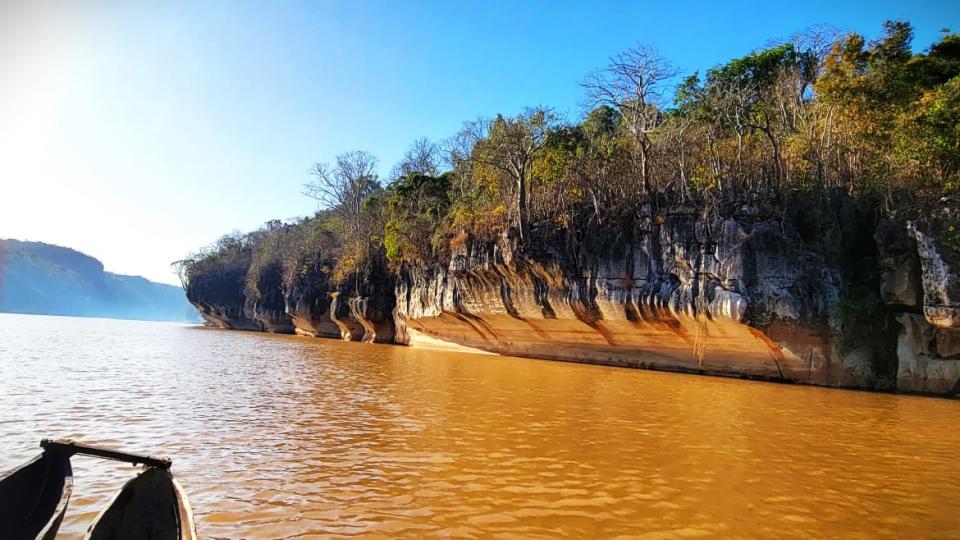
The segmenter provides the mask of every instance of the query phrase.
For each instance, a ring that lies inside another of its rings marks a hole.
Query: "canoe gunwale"
[[[171,478],[176,496],[181,520],[181,536],[182,540],[197,540],[198,536],[192,506],[184,489],[178,480]]]

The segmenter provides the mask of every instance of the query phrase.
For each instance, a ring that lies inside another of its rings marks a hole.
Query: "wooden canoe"
[[[106,509],[102,511],[90,527],[85,537],[89,540],[196,540],[197,535],[191,506],[185,492],[166,467],[148,467],[136,477],[126,483]]]
[[[65,513],[72,492],[73,476],[69,454],[52,449],[48,449],[22,466],[7,473],[0,477],[0,529],[4,534],[4,538],[21,539],[53,539],[56,535]]]

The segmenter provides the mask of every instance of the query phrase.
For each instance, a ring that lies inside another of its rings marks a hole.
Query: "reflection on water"
[[[157,323],[0,315],[0,468],[7,470],[32,456],[41,437],[70,437],[125,449],[173,455],[175,472],[191,496],[202,536],[267,538],[320,535],[420,536],[601,537],[640,535],[647,537],[747,536],[960,537],[960,483],[958,479],[960,402],[772,384],[490,356],[476,356],[304,338],[209,330]],[[134,469],[128,465],[76,457],[76,491],[61,531],[62,538],[79,538],[89,522]]]

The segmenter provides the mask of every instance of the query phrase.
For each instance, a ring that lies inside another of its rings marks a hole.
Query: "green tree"
[[[551,130],[557,123],[557,118],[550,110],[542,108],[528,109],[513,117],[498,116],[490,122],[486,137],[478,140],[474,146],[470,158],[474,165],[486,169],[486,172],[504,176],[511,182],[513,203],[512,216],[514,224],[520,235],[521,244],[529,240],[528,218],[528,187],[532,164],[545,146],[550,136]]]
[[[386,223],[384,241],[387,259],[392,263],[407,262],[422,262],[431,258],[434,253],[435,244],[434,238],[450,208],[451,173],[435,176],[411,173],[395,182],[387,203],[388,219]]]

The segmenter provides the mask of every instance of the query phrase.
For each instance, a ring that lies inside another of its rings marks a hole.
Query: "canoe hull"
[[[196,540],[197,535],[191,507],[185,492],[167,468],[150,467],[125,484],[90,527],[85,538],[90,540]]]
[[[56,535],[65,513],[72,493],[73,477],[69,456],[60,452],[48,450],[25,464],[0,477],[0,530],[5,531],[6,538],[21,539],[37,539],[52,540]]]

